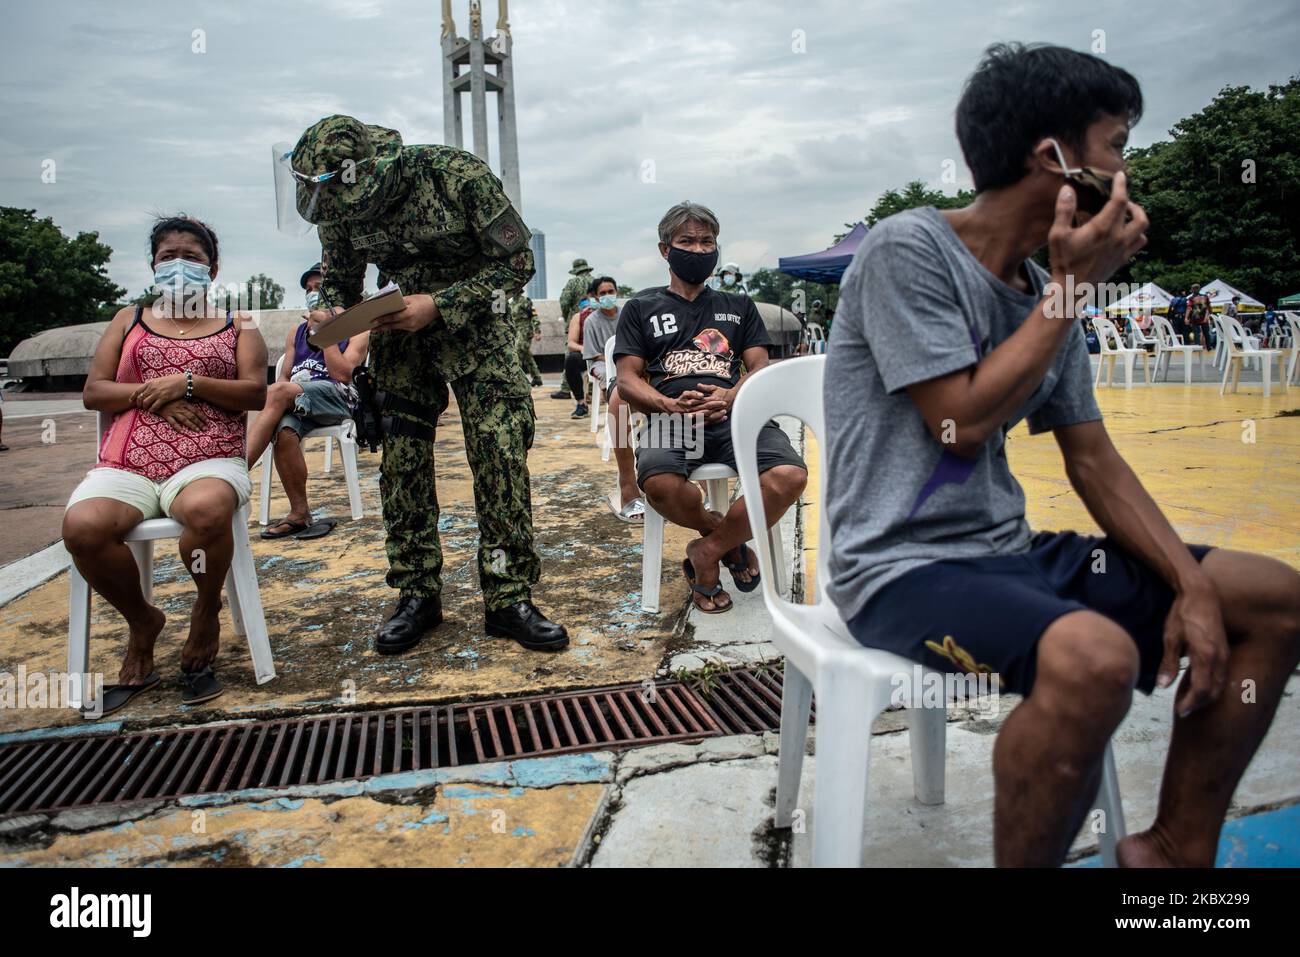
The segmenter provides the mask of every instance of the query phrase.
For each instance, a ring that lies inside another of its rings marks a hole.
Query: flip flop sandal
[[[283,519],[262,531],[260,537],[263,539],[278,539],[287,537],[296,536],[310,527],[307,523],[295,522]],[[275,532],[271,530],[281,526],[288,526],[287,530],[282,532]]]
[[[642,498],[638,497],[621,507],[616,504],[620,497],[619,491],[613,491],[606,497],[607,505],[616,518],[626,523],[633,524],[643,524],[646,507]]]
[[[738,573],[749,573],[748,563],[751,553],[746,544],[742,543],[738,547],[741,559],[737,562],[730,562],[725,555],[721,562],[731,573],[735,587],[743,593],[748,593],[758,588],[761,583],[759,572],[755,571],[751,580],[745,583],[738,577]]]
[[[291,536],[297,540],[307,540],[319,538],[325,536],[336,527],[337,521],[330,519],[324,519],[306,527],[303,531]]]
[[[695,572],[690,559],[683,559],[683,571],[692,591],[708,598],[713,598],[723,591],[721,583],[710,588],[696,584]],[[692,603],[699,612],[707,614],[720,614],[731,610],[734,605],[733,601],[722,607],[710,610],[702,608],[692,596]]]
[[[224,688],[215,676],[210,665],[196,672],[182,672],[180,678],[183,691],[181,700],[184,705],[196,705],[214,699],[223,693]]]
[[[102,710],[95,711],[86,707],[81,708],[83,718],[92,720],[112,714],[122,709],[136,696],[155,687],[161,681],[156,670],[148,675],[142,683],[134,685],[113,684],[104,687],[99,702],[102,706]]]

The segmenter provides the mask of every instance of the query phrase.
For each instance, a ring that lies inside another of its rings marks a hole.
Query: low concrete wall
[[[46,330],[19,343],[8,359],[8,376],[38,383],[37,380],[86,375],[95,349],[108,325],[106,321]],[[304,309],[255,310],[252,315],[268,346],[268,369],[273,369],[283,352],[286,335],[302,320]],[[542,338],[532,343],[532,353],[537,357],[562,358],[566,350],[567,328],[560,315],[558,300],[534,300],[541,323]],[[759,311],[775,345],[792,344],[798,340],[799,324],[790,311],[774,305],[758,303]]]

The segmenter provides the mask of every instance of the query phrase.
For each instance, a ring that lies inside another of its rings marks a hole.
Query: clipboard
[[[320,324],[307,338],[308,344],[316,350],[337,344],[350,337],[370,330],[372,321],[376,318],[402,311],[405,307],[405,302],[399,286],[393,282],[370,297]]]

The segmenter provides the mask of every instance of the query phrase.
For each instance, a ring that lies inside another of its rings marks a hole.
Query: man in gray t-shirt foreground
[[[860,643],[896,652],[937,670],[973,673],[1026,697],[1002,725],[994,751],[996,861],[1004,866],[1061,864],[1096,795],[1106,743],[1128,710],[1134,685],[1147,693],[1174,682],[1184,655],[1191,662],[1173,700],[1177,715],[1155,824],[1118,844],[1123,865],[1214,864],[1219,830],[1237,782],[1267,729],[1288,677],[1300,657],[1300,574],[1272,558],[1184,544],[1110,441],[1093,395],[1088,356],[1069,289],[1078,295],[1105,281],[1146,243],[1147,215],[1128,199],[1122,150],[1143,106],[1136,79],[1096,57],[1056,47],[992,47],[966,87],[957,111],[957,133],[975,182],[976,201],[962,210],[911,209],[877,223],[844,276],[825,371],[830,596]],[[1007,433],[1024,418],[1031,434],[1053,432],[1071,484],[1107,537],[1032,531],[1026,522],[1024,495],[1007,462]],[[1050,274],[1029,258],[1045,245],[1050,249]],[[1243,704],[1243,681],[1251,681],[1255,696]]]
[[[622,521],[631,524],[644,524],[645,504],[636,483],[634,455],[628,433],[630,410],[616,390],[615,370],[607,367],[604,360],[606,344],[616,335],[618,321],[621,311],[617,303],[618,286],[613,277],[603,276],[595,280],[594,297],[597,306],[588,316],[583,326],[582,353],[589,372],[595,376],[607,402],[612,448],[618,471],[618,491],[608,494],[606,501],[611,512]]]

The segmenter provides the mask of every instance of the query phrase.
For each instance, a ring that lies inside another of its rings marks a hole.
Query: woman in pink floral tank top
[[[221,594],[233,551],[232,518],[249,499],[250,488],[245,457],[245,413],[263,407],[266,393],[267,350],[259,332],[237,317],[217,312],[206,300],[207,287],[218,271],[216,234],[198,220],[182,216],[159,220],[151,234],[152,265],[160,298],[152,307],[125,307],[112,320],[92,360],[83,395],[85,407],[112,418],[100,444],[98,462],[71,496],[63,521],[63,540],[84,579],[124,616],[130,632],[118,684],[104,687],[103,715],[119,709],[138,693],[158,684],[153,648],[166,623],[163,613],[144,599],[132,555],[122,537],[142,520],[167,515],[184,526],[178,545],[182,563],[191,570],[197,589],[187,640],[181,651],[182,702],[208,701],[222,691],[211,667],[218,653]]]

